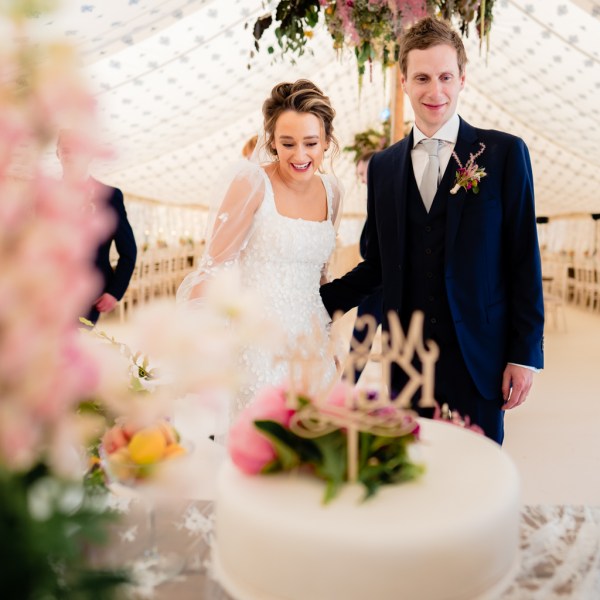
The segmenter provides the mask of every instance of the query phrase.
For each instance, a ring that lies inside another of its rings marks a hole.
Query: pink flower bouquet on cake
[[[352,434],[356,434],[357,462],[357,479],[366,489],[365,499],[375,494],[380,486],[398,483],[416,478],[424,471],[424,467],[411,461],[409,447],[419,438],[419,426],[413,414],[388,403],[381,403],[376,393],[370,393],[360,401],[357,392],[342,382],[334,387],[323,403],[301,396],[291,396],[285,387],[268,387],[261,390],[254,403],[245,410],[230,430],[228,446],[232,461],[243,472],[251,475],[273,473],[295,469],[310,473],[326,481],[324,503],[335,497],[343,483],[348,481],[350,446],[349,441]]]
[[[278,424],[284,428],[289,426],[291,418],[295,411],[288,407],[285,389],[280,387],[266,387],[261,390],[253,403],[243,412],[230,430],[229,441],[229,452],[235,464],[244,472],[248,474],[257,474],[261,472],[269,465],[277,461],[277,453],[273,442],[260,431],[255,425],[256,421],[270,421]]]

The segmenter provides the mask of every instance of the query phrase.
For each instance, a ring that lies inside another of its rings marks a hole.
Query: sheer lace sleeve
[[[331,194],[331,201],[330,205],[331,213],[330,217],[337,235],[337,233],[342,216],[342,210],[343,190],[337,178],[330,174],[323,176],[329,194]],[[325,264],[321,273],[321,285],[329,282],[332,278],[329,273],[329,265],[332,257],[330,256],[328,261]]]
[[[184,279],[177,292],[177,302],[195,304],[201,302],[205,281],[219,271],[236,263],[247,244],[253,232],[254,216],[260,205],[264,196],[264,176],[260,166],[248,162],[241,166],[228,188],[214,218],[210,218],[207,246],[198,268]]]
[[[342,209],[343,189],[338,179],[332,175],[326,175],[327,179],[330,185],[332,192],[332,221],[337,234],[342,215]]]

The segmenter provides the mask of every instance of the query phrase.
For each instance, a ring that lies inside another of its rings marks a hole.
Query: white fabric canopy
[[[65,37],[76,45],[82,57],[85,72],[98,101],[103,139],[114,147],[117,157],[95,169],[104,180],[120,187],[129,195],[170,202],[209,205],[210,191],[225,166],[239,157],[244,142],[261,126],[261,105],[275,82],[307,77],[315,81],[331,98],[338,114],[335,124],[341,146],[353,143],[353,135],[370,127],[380,128],[380,114],[389,104],[389,78],[385,86],[379,65],[373,65],[373,82],[366,76],[359,99],[355,59],[349,50],[337,57],[327,32],[321,26],[307,46],[311,50],[291,64],[292,55],[276,59],[265,51],[271,31],[265,33],[262,51],[250,60],[253,43],[251,28],[257,17],[266,12],[260,0],[64,0],[62,9],[55,15],[35,18],[37,30],[50,37]],[[600,0],[496,0],[489,52],[479,50],[479,41],[474,31],[466,41],[470,61],[467,70],[467,84],[458,107],[461,115],[478,127],[503,129],[523,137],[529,145],[534,168],[538,213],[548,215],[575,212],[600,212],[600,111],[597,100],[600,89]],[[349,191],[345,211],[364,211],[364,191],[356,183],[350,154],[344,153],[334,169]],[[411,116],[407,101],[406,118]]]

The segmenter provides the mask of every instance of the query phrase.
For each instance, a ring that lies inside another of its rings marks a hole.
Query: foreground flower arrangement
[[[324,502],[328,502],[335,497],[344,483],[348,481],[349,459],[348,431],[355,425],[360,426],[358,451],[357,480],[365,487],[365,499],[374,495],[381,486],[413,480],[424,472],[424,467],[413,460],[410,450],[412,445],[419,440],[419,426],[413,413],[393,406],[377,407],[377,394],[371,394],[370,399],[376,408],[370,409],[354,407],[348,408],[348,398],[352,401],[360,392],[342,383],[336,385],[324,402],[317,403],[310,398],[299,396],[290,398],[285,387],[267,387],[260,392],[254,402],[241,415],[230,431],[228,444],[231,459],[239,469],[248,474],[267,474],[285,471],[297,470],[315,475],[326,482]]]
[[[76,58],[71,48],[61,43],[31,41],[27,34],[27,17],[45,10],[51,3],[46,0],[9,0],[0,6],[4,34],[0,57],[3,78],[0,93],[0,354],[0,586],[2,597],[24,599],[54,598],[83,600],[109,597],[125,579],[124,573],[94,569],[85,550],[104,540],[114,516],[107,512],[101,496],[84,487],[86,429],[90,423],[76,412],[81,399],[94,392],[100,370],[77,332],[77,316],[86,313],[96,294],[98,281],[93,262],[98,244],[107,236],[113,222],[100,201],[92,211],[83,188],[73,183],[53,180],[43,174],[44,153],[54,145],[58,129],[67,125],[78,130],[78,144],[94,154],[96,143],[87,132],[93,129],[93,100],[77,76]]]
[[[190,314],[154,305],[134,326],[134,344],[153,360],[128,352],[109,339],[97,340],[80,333],[78,319],[87,312],[97,294],[100,279],[93,265],[98,245],[107,237],[114,223],[100,199],[91,206],[85,188],[74,183],[50,178],[43,173],[47,152],[53,152],[58,131],[66,126],[75,132],[82,151],[100,156],[99,145],[90,132],[95,131],[94,101],[78,77],[77,57],[68,45],[30,39],[27,24],[32,14],[42,14],[54,3],[49,0],[8,0],[0,5],[0,15],[5,33],[0,53],[0,68],[4,74],[0,94],[0,426],[0,588],[3,598],[81,600],[109,599],[128,578],[123,571],[107,571],[92,567],[88,550],[108,539],[108,527],[117,517],[107,509],[106,488],[97,485],[99,468],[86,478],[87,446],[115,423],[128,422],[136,432],[152,427],[173,413],[176,403],[193,394],[185,409],[186,421],[196,406],[222,406],[225,394],[237,384],[233,357],[241,345],[266,336],[261,305],[238,289],[239,277],[232,271],[207,292],[207,308]],[[141,435],[129,451],[148,452],[148,439]],[[165,438],[163,455],[180,453],[179,444]],[[163,444],[154,437],[154,451]],[[224,320],[234,324],[224,331]]]

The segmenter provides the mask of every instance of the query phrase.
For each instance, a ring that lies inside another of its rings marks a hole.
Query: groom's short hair
[[[459,72],[462,76],[467,62],[466,52],[461,37],[452,27],[447,21],[442,20],[431,17],[425,17],[406,30],[400,39],[399,65],[402,73],[406,78],[407,72],[408,55],[411,50],[425,50],[431,47],[443,44],[448,45],[456,50]]]

